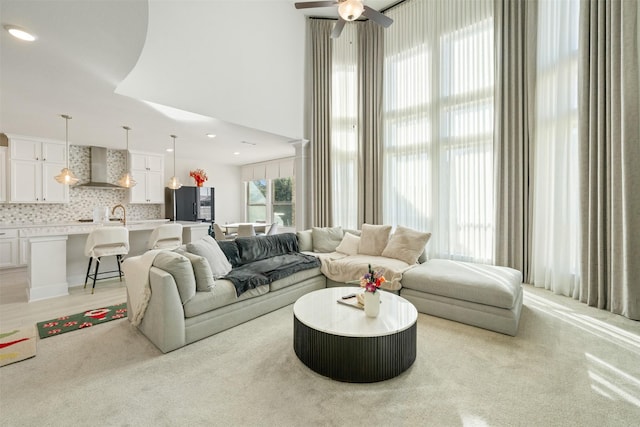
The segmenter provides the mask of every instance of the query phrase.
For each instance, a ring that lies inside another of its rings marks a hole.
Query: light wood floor
[[[124,281],[120,282],[118,278],[98,281],[93,296],[89,284],[85,290],[82,286],[70,288],[69,295],[45,300],[31,302],[27,302],[27,275],[26,268],[17,268],[19,269],[0,270],[0,332],[3,332],[65,315],[69,315],[92,309],[121,303],[126,301],[126,289]]]

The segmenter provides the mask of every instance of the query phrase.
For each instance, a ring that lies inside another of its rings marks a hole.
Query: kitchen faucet
[[[116,209],[120,207],[123,211],[123,217],[122,221],[124,226],[126,226],[126,211],[125,207],[121,204],[117,204],[119,205],[114,206],[112,210],[112,215],[116,215],[115,214]]]

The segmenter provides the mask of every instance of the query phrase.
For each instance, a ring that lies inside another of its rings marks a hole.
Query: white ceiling
[[[38,39],[32,43],[20,41],[1,30],[0,43],[0,132],[64,140],[64,120],[58,115],[69,114],[74,117],[69,123],[70,143],[125,149],[125,132],[120,126],[130,126],[129,149],[160,152],[172,145],[170,134],[178,135],[176,157],[199,158],[221,163],[240,165],[294,155],[290,141],[304,138],[304,88],[305,16],[338,16],[335,7],[296,10],[291,0],[120,0],[0,0],[1,23],[21,26],[36,34]],[[382,9],[396,1],[366,1],[371,8]],[[217,134],[215,139],[206,138],[207,133]]]

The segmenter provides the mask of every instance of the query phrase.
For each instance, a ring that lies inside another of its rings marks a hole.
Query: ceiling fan
[[[357,19],[362,15],[369,19],[386,28],[392,24],[393,20],[385,15],[376,10],[364,5],[362,0],[331,0],[327,1],[295,2],[296,9],[327,7],[338,6],[339,20],[335,25],[331,34],[331,38],[338,38],[340,35],[347,21],[353,21]]]

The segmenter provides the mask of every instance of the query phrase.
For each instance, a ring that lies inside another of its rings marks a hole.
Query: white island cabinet
[[[26,259],[28,284],[27,295],[29,301],[68,295],[68,287],[83,286],[89,259],[84,255],[84,249],[89,233],[97,227],[108,227],[119,223],[106,225],[79,223],[72,223],[23,225],[19,228],[0,226],[0,268],[19,267],[20,259],[19,242],[25,242],[23,255]],[[125,258],[140,255],[147,251],[148,241],[153,229],[169,221],[165,219],[129,221],[126,226],[129,231],[130,251]],[[183,226],[183,244],[200,238],[208,233],[209,223],[179,221]],[[101,261],[101,271],[109,271],[116,270],[115,257],[107,257]]]
[[[68,186],[59,184],[54,178],[66,166],[67,158],[66,142],[50,140],[36,139],[28,137],[9,135],[9,201],[21,203],[67,203],[69,199],[69,191]]]
[[[158,154],[129,151],[129,162],[132,175],[138,184],[130,189],[130,203],[164,204],[164,155]]]

